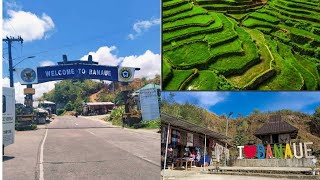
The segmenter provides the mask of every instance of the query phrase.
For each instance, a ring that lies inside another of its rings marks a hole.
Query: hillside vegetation
[[[289,110],[285,110],[263,113],[258,110],[254,110],[250,115],[244,117],[240,114],[234,114],[229,121],[228,132],[228,136],[231,137],[230,143],[234,146],[231,150],[231,155],[239,155],[236,146],[241,145],[245,145],[251,142],[257,144],[262,142],[258,138],[253,135],[263,124],[269,121],[269,117],[276,114],[281,115],[282,119],[299,129],[297,139],[292,140],[296,142],[314,142],[313,151],[316,156],[320,157],[320,107],[318,107],[313,115],[309,115],[301,112],[297,112]],[[185,120],[220,133],[225,135],[226,125],[226,115],[219,116],[195,105],[189,103],[179,104],[170,99],[162,101],[161,112],[185,119]]]
[[[320,90],[320,0],[314,0],[191,0],[163,0],[163,29],[162,43],[163,47],[163,90],[231,90],[235,89],[282,90]]]
[[[104,83],[103,81],[85,80],[64,80],[56,83],[55,88],[42,96],[39,100],[46,100],[54,102],[57,104],[57,114],[60,114],[66,111],[73,111],[82,112],[83,104],[85,102],[113,102],[118,105],[123,105],[123,96],[121,91],[126,89],[132,91],[137,90],[147,84],[151,83],[160,84],[160,76],[156,75],[153,79],[140,78],[136,78],[131,82],[129,83],[127,87],[118,82],[113,82],[110,84]]]

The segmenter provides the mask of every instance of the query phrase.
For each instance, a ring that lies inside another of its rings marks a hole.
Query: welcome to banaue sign
[[[312,145],[314,143],[312,142],[307,142],[303,143],[299,143],[299,154],[297,151],[297,147],[296,143],[292,143],[292,147],[288,144],[285,145],[285,151],[283,151],[283,149],[282,144],[275,144],[273,145],[273,149],[272,151],[271,146],[269,143],[265,149],[265,146],[261,144],[256,145],[236,146],[239,150],[239,155],[238,159],[243,159],[243,152],[247,159],[251,159],[255,157],[259,159],[286,159],[291,158],[289,159],[295,158],[299,159],[303,158],[303,157],[312,159],[316,157],[311,155],[310,155],[312,150],[308,148],[308,145]]]

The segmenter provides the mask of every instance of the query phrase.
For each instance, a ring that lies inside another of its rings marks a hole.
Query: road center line
[[[40,152],[40,168],[39,166],[40,170],[40,175],[39,180],[44,180],[44,176],[43,165],[43,154],[44,144],[47,136],[48,130],[47,128],[45,134],[45,135],[41,145]]]

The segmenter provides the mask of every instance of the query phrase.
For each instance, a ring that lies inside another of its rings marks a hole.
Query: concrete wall
[[[230,165],[233,166],[252,167],[308,167],[312,166],[312,162],[310,161],[313,159],[307,159],[304,158],[300,159],[240,159],[230,160]]]

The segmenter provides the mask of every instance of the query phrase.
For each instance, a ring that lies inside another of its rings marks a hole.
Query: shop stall
[[[226,141],[231,138],[226,136],[195,124],[189,122],[183,119],[179,118],[163,113],[161,115],[161,143],[162,165],[163,170],[167,168],[177,169],[181,168],[187,170],[193,167],[203,167],[204,169],[208,166],[218,162],[218,163],[225,159],[229,159],[229,150]]]

